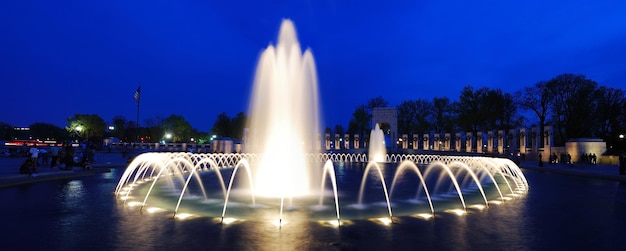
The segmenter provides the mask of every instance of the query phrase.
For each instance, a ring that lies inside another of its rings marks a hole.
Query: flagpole
[[[137,104],[136,124],[136,141],[134,142],[139,142],[139,133],[140,135],[139,128],[139,122],[140,106],[141,88],[141,84],[139,81],[139,85],[135,94],[137,96],[135,96]]]

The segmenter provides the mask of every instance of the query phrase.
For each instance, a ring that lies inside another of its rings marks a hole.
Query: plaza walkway
[[[19,174],[19,168],[26,158],[18,158],[0,157],[0,188],[17,185],[50,180],[78,178],[92,175],[103,172],[109,172],[111,168],[124,168],[127,163],[127,158],[122,157],[121,153],[104,153],[96,153],[95,162],[90,170],[84,170],[80,167],[75,167],[69,171],[53,169],[48,166],[41,166],[37,168],[38,172],[34,177],[27,174]],[[525,161],[520,163],[520,167],[527,170],[556,173],[567,175],[573,175],[626,182],[626,175],[619,175],[618,165],[601,164],[596,165],[584,164],[576,164],[572,165],[560,164],[551,165],[546,163],[540,168],[537,161]]]
[[[38,173],[33,176],[26,174],[19,174],[19,168],[27,158],[21,157],[16,158],[10,157],[0,157],[0,188],[36,182],[61,179],[68,179],[84,177],[104,172],[110,172],[110,168],[124,167],[127,163],[127,158],[123,158],[120,153],[97,153],[95,156],[95,161],[92,165],[92,168],[88,170],[84,170],[80,167],[76,166],[71,170],[64,170],[54,169],[49,166],[38,166],[37,169]]]
[[[536,161],[528,161],[520,163],[520,167],[524,169],[543,172],[547,172],[581,176],[587,177],[620,181],[626,181],[626,175],[619,175],[619,169],[618,165],[600,164],[593,165],[591,164],[584,164],[576,163],[572,165],[566,164],[552,164],[544,163],[542,167],[539,167],[539,163]]]

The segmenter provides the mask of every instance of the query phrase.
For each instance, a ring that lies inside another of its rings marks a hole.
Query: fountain
[[[286,221],[307,220],[325,221],[337,226],[354,219],[378,219],[385,224],[393,222],[393,216],[414,216],[429,219],[439,212],[465,213],[469,209],[483,209],[493,204],[498,204],[525,193],[529,187],[519,167],[507,159],[481,157],[402,154],[386,154],[384,136],[378,124],[371,132],[369,154],[318,153],[319,112],[316,71],[312,53],[307,49],[302,53],[292,21],[283,20],[277,43],[266,48],[261,55],[258,63],[250,105],[249,130],[245,154],[144,153],[138,156],[128,165],[115,190],[116,196],[128,206],[137,206],[148,212],[173,212],[175,218],[180,219],[198,215],[217,218],[223,225],[242,220],[272,221],[281,227]],[[393,177],[389,187],[389,177]]]
[[[378,162],[385,162],[386,151],[386,147],[384,137],[384,132],[380,128],[379,124],[375,124],[375,128],[371,130],[370,136],[369,151],[369,157],[371,161]]]
[[[263,196],[299,196],[311,194],[311,177],[316,176],[311,173],[312,169],[309,162],[305,160],[305,153],[313,153],[316,136],[319,131],[319,123],[317,85],[317,79],[313,55],[308,48],[303,54],[297,40],[295,28],[291,20],[284,20],[281,26],[276,46],[271,45],[261,54],[257,68],[250,105],[249,132],[247,151],[255,153],[263,153],[263,157],[255,170],[255,182],[254,193]]]

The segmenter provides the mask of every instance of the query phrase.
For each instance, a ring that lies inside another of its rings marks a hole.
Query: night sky
[[[494,1],[444,1],[422,0],[378,1],[365,0],[333,1],[321,0],[297,1],[197,1],[165,0],[47,1],[21,0],[0,2],[0,77],[2,105],[0,121],[16,126],[26,126],[36,122],[45,122],[64,127],[67,118],[77,113],[98,114],[109,123],[116,114],[135,121],[137,108],[133,95],[140,82],[142,87],[140,121],[157,116],[164,118],[172,114],[183,115],[197,130],[208,131],[219,113],[225,112],[233,118],[240,111],[246,112],[257,60],[261,51],[275,42],[282,18],[293,19],[301,46],[312,49],[317,65],[324,126],[347,125],[355,108],[380,95],[393,107],[406,100],[447,96],[456,101],[463,86],[499,88],[506,92],[512,92],[564,73],[583,74],[604,86],[626,88],[626,0]]]

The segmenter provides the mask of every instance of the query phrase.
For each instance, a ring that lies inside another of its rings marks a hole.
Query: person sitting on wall
[[[32,164],[32,158],[27,158],[20,168],[19,171],[20,174],[28,174],[32,175],[35,173],[37,173],[36,167],[37,166]]]

